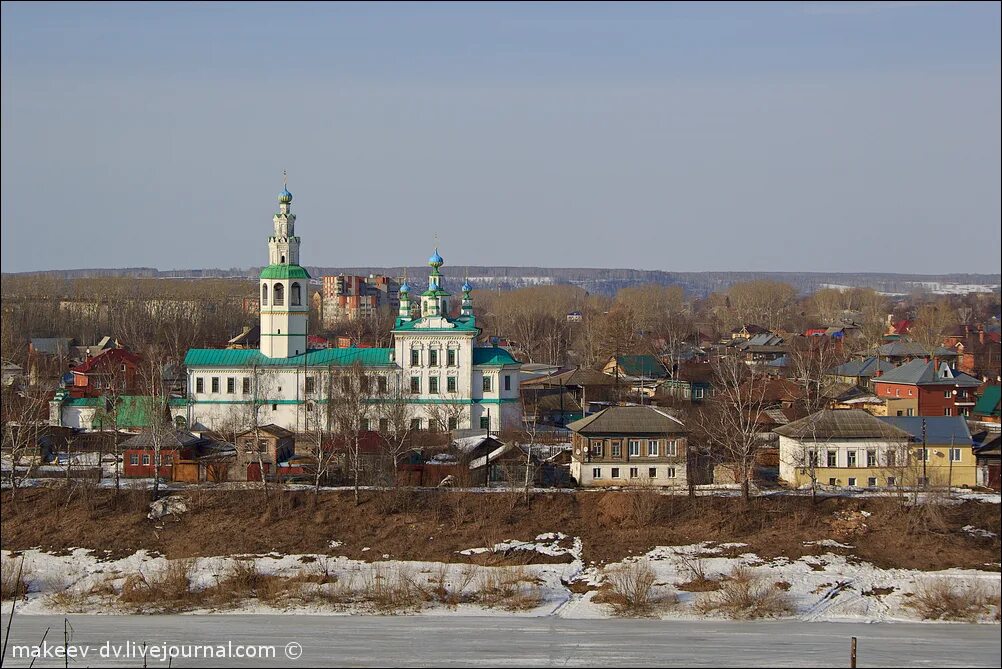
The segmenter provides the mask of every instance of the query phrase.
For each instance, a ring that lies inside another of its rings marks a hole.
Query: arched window
[[[268,306],[268,288],[267,284],[263,284],[262,287],[261,302],[262,306]]]
[[[284,306],[284,286],[280,283],[275,283],[273,290],[273,304],[276,306]]]
[[[299,282],[294,282],[291,286],[291,300],[290,304],[293,306],[301,306],[301,290]]]
[[[282,255],[281,256],[280,261],[283,265],[286,262],[285,258],[286,258],[284,254]]]

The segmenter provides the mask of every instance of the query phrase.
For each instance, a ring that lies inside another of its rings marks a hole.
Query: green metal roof
[[[991,416],[1000,416],[1000,400],[1002,400],[1002,386],[995,385],[986,387],[982,395],[979,397],[973,410],[974,415]]]
[[[616,360],[625,374],[635,377],[651,377],[662,378],[668,376],[668,371],[662,362],[652,355],[621,355],[616,357]]]
[[[349,366],[357,361],[366,366],[384,366],[392,364],[393,348],[341,348],[313,350],[301,355],[285,358],[269,358],[256,349],[191,349],[186,353],[185,362],[186,367],[242,367],[261,366],[284,367],[303,367]]]
[[[306,269],[298,265],[273,264],[263,268],[260,275],[261,279],[309,279],[310,276]]]
[[[507,350],[497,347],[473,347],[473,365],[492,366],[516,365],[520,364]]]
[[[152,402],[152,398],[148,396],[138,396],[126,395],[119,398],[116,410],[116,426],[121,429],[128,428],[137,428],[148,427],[150,423],[150,409]],[[99,410],[98,416],[105,415],[107,404],[107,398],[97,398],[89,397],[87,398],[72,398],[65,401],[63,406],[76,407],[93,407]]]
[[[446,319],[456,327],[451,328],[437,328],[417,327],[423,318],[416,319],[402,323],[398,321],[394,327],[394,331],[412,331],[435,332],[464,332],[480,332],[473,320],[463,317],[453,319]]]

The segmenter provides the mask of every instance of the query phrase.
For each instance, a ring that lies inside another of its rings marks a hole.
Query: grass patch
[[[913,596],[905,605],[914,610],[924,619],[975,622],[991,615],[994,608],[994,618],[999,618],[999,591],[992,592],[988,587],[978,582],[965,584],[949,579],[934,579],[920,582]]]
[[[0,599],[5,601],[24,597],[28,591],[28,580],[31,574],[30,566],[21,558],[11,558],[4,559],[0,565]]]
[[[747,619],[777,617],[793,612],[792,601],[784,588],[775,583],[770,583],[748,567],[738,566],[733,569],[721,580],[719,589],[704,596],[696,605],[696,609],[702,613],[723,615],[733,619]]]
[[[595,597],[594,601],[610,605],[617,615],[633,617],[650,616],[665,608],[675,605],[678,601],[675,593],[658,587],[656,583],[656,575],[652,567],[642,562],[633,562],[609,571],[606,579],[607,587]]]

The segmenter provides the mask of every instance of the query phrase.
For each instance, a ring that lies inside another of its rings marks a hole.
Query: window
[[[228,377],[226,380],[226,393],[231,394],[235,392],[235,379],[232,377]]]
[[[658,440],[648,440],[648,457],[654,457],[658,456],[659,451]]]
[[[950,390],[945,390],[944,393],[944,398],[950,398],[952,394]]]
[[[162,463],[166,465],[171,466],[173,465],[173,455],[168,454],[163,456],[162,457]]]
[[[410,420],[411,430],[416,431],[421,431],[421,418],[415,418]]]
[[[451,431],[458,429],[458,421],[456,417],[450,416],[447,422],[447,429]]]
[[[410,364],[413,368],[413,366],[420,366],[420,350],[416,349],[411,349]]]
[[[142,463],[145,467],[146,466],[150,464],[150,455],[148,454],[143,454],[142,459]]]
[[[867,481],[867,486],[873,488],[871,487],[876,487],[877,483],[877,481],[876,477],[869,477]]]
[[[638,478],[638,468],[636,467],[631,467],[629,471],[630,473],[630,477],[631,479]]]
[[[421,378],[413,375],[410,379],[410,392],[413,394],[419,394],[421,391]]]
[[[640,456],[640,440],[629,440],[628,445],[628,452],[629,456]]]
[[[946,408],[944,408],[944,416],[952,416],[952,409],[948,407]]]
[[[268,306],[268,287],[265,283],[262,287],[261,302],[262,306]]]
[[[196,393],[204,393],[204,379],[198,376],[195,380],[195,387]]]
[[[602,457],[603,453],[603,444],[602,440],[591,440],[591,455],[595,457]]]
[[[868,449],[866,452],[866,467],[873,467],[877,466],[877,454],[876,450],[872,449]]]
[[[429,382],[429,394],[439,394],[439,377],[430,377]]]
[[[909,407],[906,411],[906,415],[909,416],[913,416],[914,414],[914,409]],[[898,412],[898,415],[901,415],[901,412]]]
[[[848,486],[853,487],[857,486],[857,478],[855,477],[848,477]]]
[[[211,393],[219,393],[220,388],[219,377],[211,377]]]
[[[652,479],[657,477],[657,468],[655,467],[650,467],[648,470],[648,477]]]
[[[837,467],[837,450],[828,450],[826,455],[827,455],[826,463],[828,467]]]
[[[928,449],[921,448],[918,449],[916,454],[917,458],[921,461],[929,461],[929,453]]]
[[[949,460],[952,462],[961,462],[961,448],[951,448],[949,452]]]
[[[250,383],[251,379],[248,377],[242,378],[242,394],[250,394]]]
[[[847,466],[852,468],[857,466],[857,451],[851,448],[847,453]]]
[[[611,477],[615,479],[621,478],[620,477],[620,468],[616,467],[612,467]]]
[[[492,384],[491,377],[484,375],[483,378],[483,387],[482,385],[483,392],[492,392]]]
[[[592,469],[592,475],[593,479],[601,479],[602,475],[601,474],[601,468],[597,467],[596,467]]]
[[[438,366],[438,350],[432,348],[429,352],[429,366]]]
[[[481,416],[480,419],[480,428],[486,430],[490,430],[490,420],[489,416]]]
[[[301,298],[301,287],[298,282],[294,282],[291,286],[291,302],[290,302],[292,306],[301,306],[302,303]]]
[[[622,456],[621,449],[621,442],[617,441],[613,441],[611,445],[611,451],[612,457],[618,458]]]
[[[273,403],[272,406],[271,410],[274,412],[277,411],[278,407],[277,403]]]
[[[311,376],[305,377],[304,385],[304,389],[307,394],[315,392],[315,378]]]
[[[886,454],[887,467],[892,467],[896,465],[896,451],[890,449]]]
[[[447,392],[452,393],[457,392],[457,377],[447,377]]]
[[[666,442],[666,447],[665,456],[677,456],[678,452],[677,444],[677,440],[670,440]]]
[[[447,366],[457,366],[457,351],[454,349],[448,349],[447,352]]]
[[[377,377],[377,388],[379,393],[387,393],[387,378],[381,375]]]
[[[273,290],[273,304],[276,306],[284,306],[284,286],[280,283],[275,283]]]
[[[666,473],[666,477],[672,479],[676,478],[676,471],[675,467],[668,467]]]
[[[510,375],[505,375],[504,378],[504,390],[506,391],[510,391],[511,389],[511,379]]]
[[[134,454],[136,453],[130,455],[130,464],[134,466],[139,464],[139,458],[138,454]]]
[[[887,486],[895,486],[896,484],[896,477],[892,476],[888,476],[887,479]]]
[[[837,479],[833,477],[832,477],[828,479],[828,485],[833,486],[837,485]]]

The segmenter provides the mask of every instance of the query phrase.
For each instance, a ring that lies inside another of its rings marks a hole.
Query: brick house
[[[580,486],[588,487],[646,485],[687,487],[688,469],[687,432],[683,423],[663,409],[649,406],[613,406],[567,425],[572,434],[571,474]]]
[[[70,370],[72,377],[71,395],[75,397],[96,397],[114,387],[123,393],[134,394],[136,390],[138,369],[142,359],[137,355],[121,348],[113,348],[105,351],[96,356],[86,359],[86,361]]]
[[[978,380],[966,374],[952,370],[948,364],[915,359],[873,379],[874,392],[877,397],[887,401],[889,416],[947,416],[970,415],[976,401],[975,391],[982,384]]]
[[[261,481],[263,468],[264,477],[274,476],[277,464],[286,461],[295,454],[295,434],[291,431],[276,425],[270,424],[245,430],[235,435],[236,461],[233,467],[233,480]]]

